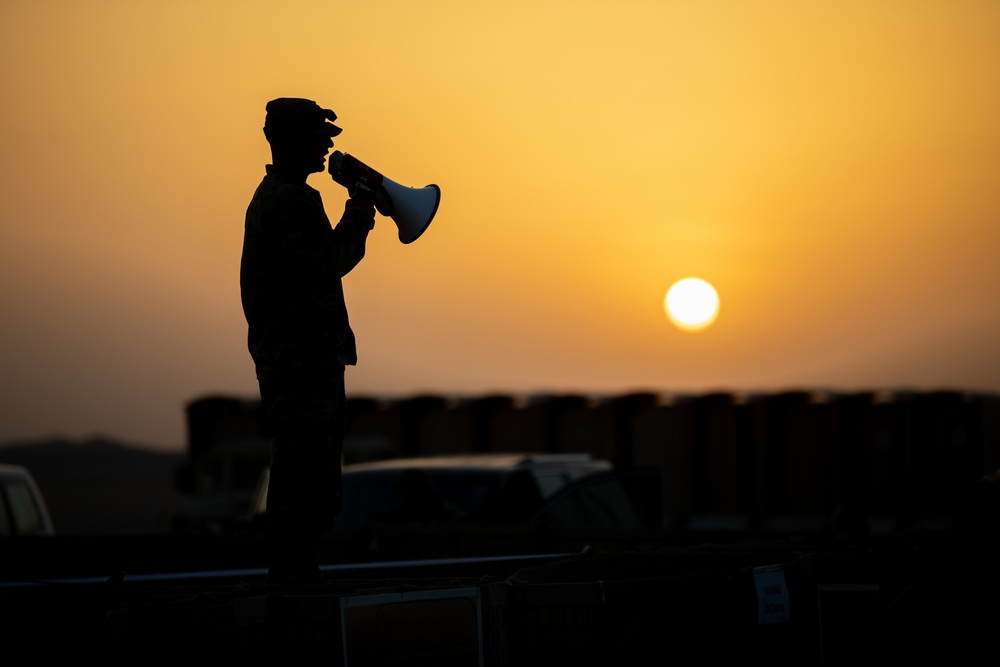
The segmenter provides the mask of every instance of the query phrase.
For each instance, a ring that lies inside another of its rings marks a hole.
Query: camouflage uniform
[[[273,165],[267,165],[267,174],[258,187],[247,210],[240,276],[243,309],[248,323],[248,347],[255,364],[263,405],[270,422],[273,438],[268,504],[267,540],[271,565],[286,563],[290,569],[299,566],[303,557],[314,561],[313,548],[320,533],[332,527],[342,506],[340,468],[344,427],[344,368],[357,362],[354,334],[349,324],[341,279],[364,257],[366,239],[374,224],[374,214],[348,200],[343,217],[335,228],[330,224],[319,192],[304,183],[283,176]]]

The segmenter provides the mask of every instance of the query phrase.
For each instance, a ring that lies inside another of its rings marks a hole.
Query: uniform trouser
[[[344,368],[340,367],[317,377],[260,381],[262,403],[272,431],[272,445],[267,502],[267,518],[265,537],[270,565],[286,567],[310,566],[315,563],[315,548],[322,533],[333,528],[343,504],[341,472],[345,414]]]

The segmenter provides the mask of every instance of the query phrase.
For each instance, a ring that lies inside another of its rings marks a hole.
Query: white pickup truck
[[[0,464],[0,537],[55,535],[55,531],[44,498],[29,471],[21,465]]]

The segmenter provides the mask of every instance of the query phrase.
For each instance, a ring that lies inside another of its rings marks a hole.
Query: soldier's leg
[[[322,532],[332,528],[342,505],[342,491],[340,469],[344,424],[344,405],[343,372],[336,377],[287,386],[261,385],[273,434],[272,457],[268,495],[266,538],[270,572],[275,580],[287,579],[291,584],[322,580],[316,560],[317,541]]]

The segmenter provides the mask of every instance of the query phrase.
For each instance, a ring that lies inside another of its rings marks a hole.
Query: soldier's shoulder
[[[255,191],[248,208],[248,213],[251,217],[262,218],[285,212],[297,211],[301,207],[311,206],[310,195],[299,186],[282,179],[273,179],[265,178]]]
[[[299,184],[294,183],[284,179],[271,176],[266,176],[257,187],[254,196],[254,200],[262,201],[288,199],[303,199],[309,197],[309,192]]]

